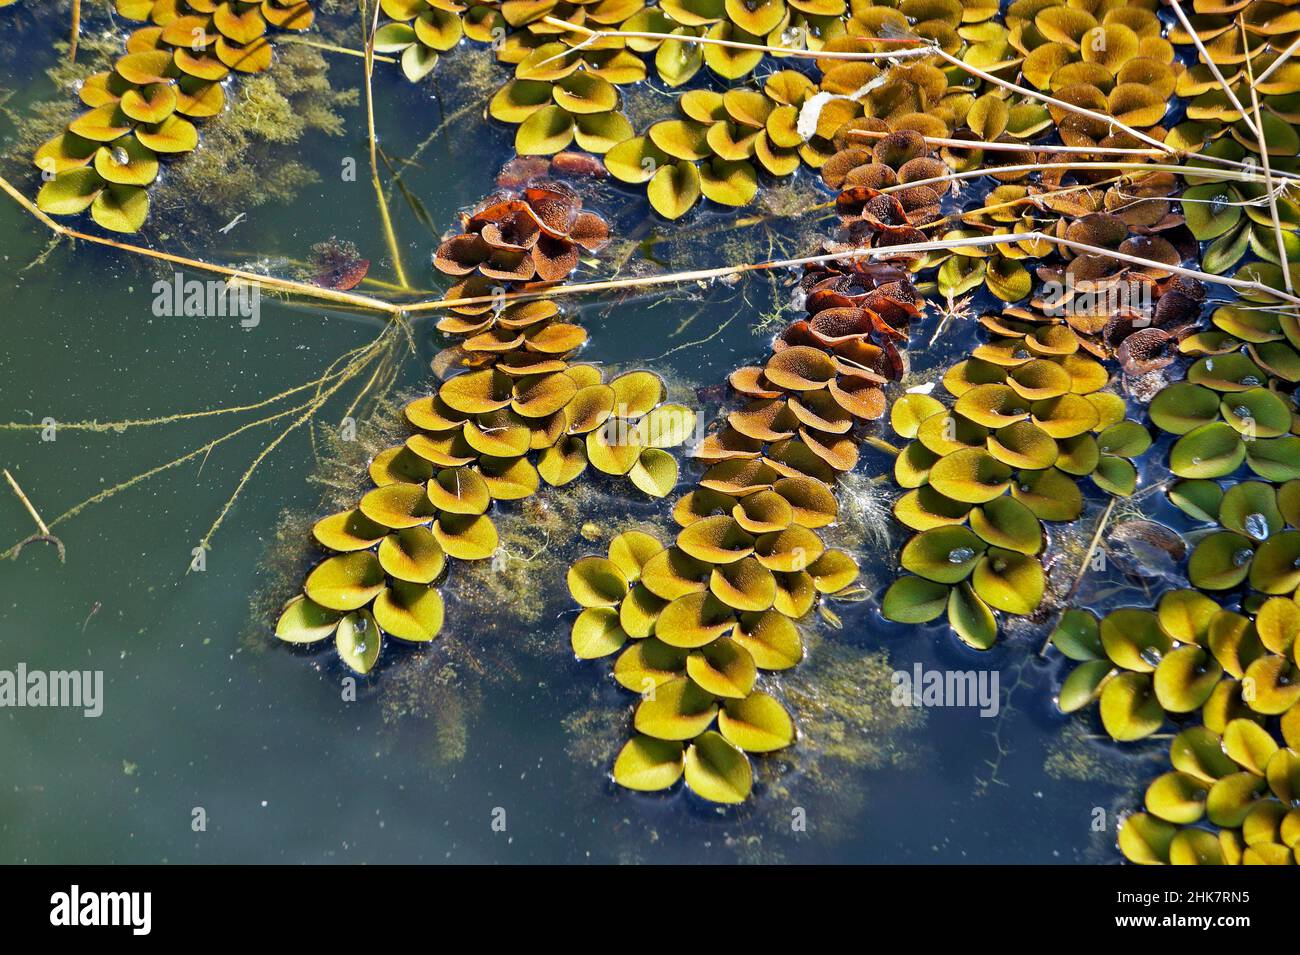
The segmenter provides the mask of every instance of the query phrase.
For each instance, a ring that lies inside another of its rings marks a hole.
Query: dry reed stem
[[[1255,83],[1263,83],[1271,76],[1273,72],[1290,60],[1295,53],[1300,49],[1300,36],[1279,56],[1280,57],[1255,79]]]
[[[365,59],[365,50],[358,50],[333,44],[319,42],[310,40],[304,37],[290,35],[277,38],[277,43],[288,43],[306,46],[325,51],[348,55]],[[373,61],[396,64],[399,60],[388,56],[375,53],[371,57]]]
[[[1262,134],[1263,124],[1259,100],[1255,85],[1252,58],[1249,53],[1249,42],[1241,15],[1238,13],[1237,23],[1246,53],[1246,67],[1250,94],[1256,122],[1255,128],[1262,167],[1264,172],[1270,213],[1282,276],[1288,293],[1294,291],[1277,204],[1277,198],[1273,184],[1273,178],[1267,145]]]
[[[660,285],[714,280],[748,272],[801,267],[806,265],[857,259],[888,258],[906,254],[1013,243],[1042,241],[1144,267],[1152,268],[1242,290],[1268,293],[1294,305],[1300,305],[1300,298],[1257,282],[1217,275],[1139,257],[1037,231],[1004,235],[982,236],[894,245],[880,248],[857,248],[836,253],[626,279],[567,284],[534,291],[509,292],[504,295],[468,297],[410,304],[404,310],[409,313],[507,301],[516,301],[602,291],[622,290]]]
[[[860,60],[890,59],[900,57],[929,55],[935,51],[931,41],[918,38],[857,37],[865,41],[883,43],[920,44],[908,49],[886,52],[814,51],[803,48],[780,47],[700,36],[679,35],[645,31],[622,31],[596,30],[547,15],[541,22],[587,36],[587,40],[571,49],[578,49],[598,39],[652,39],[757,51],[798,58]],[[566,50],[564,56],[573,50]]]
[[[8,182],[4,177],[0,175],[0,188],[28,212],[58,236],[80,240],[196,269],[218,273],[277,291],[296,293],[310,298],[357,307],[369,311],[378,311],[391,314],[399,312],[403,306],[358,294],[330,289],[306,283],[249,272],[118,241],[110,238],[88,234],[65,226],[51,218]]]
[[[30,514],[42,535],[50,536],[50,530],[31,501],[7,468],[2,471],[14,493]]]
[[[1202,60],[1214,76],[1228,98],[1240,113],[1247,127],[1258,137],[1261,132],[1251,119],[1249,114],[1238,98],[1209,54],[1183,10],[1178,0],[1168,0],[1183,28],[1190,36]]]
[[[365,0],[359,0],[362,17],[362,29],[365,36],[364,65],[366,110],[368,143],[372,185],[375,191],[382,226],[397,280],[404,290],[411,289],[405,273],[398,243],[379,174],[372,77],[373,73],[375,36],[381,10],[378,0],[374,0],[374,15],[367,35],[364,21]]]
[[[1064,598],[1066,605],[1077,591],[1095,552],[1108,525],[1110,517],[1116,505],[1118,498],[1112,495],[1107,506],[1100,517],[1078,572]],[[1047,649],[1051,642],[1051,632],[1038,652],[1040,658],[1045,656]]]
[[[75,64],[78,50],[81,19],[81,0],[72,0],[71,15],[70,42],[69,61]]]
[[[1168,152],[1153,148],[1095,147],[1056,145],[1044,145],[1016,142],[1012,143],[981,140],[966,140],[944,137],[921,136],[926,143],[933,145],[990,151],[1021,152],[1030,151],[1035,152],[1069,154],[1167,156]],[[855,129],[849,131],[849,135],[878,139],[892,134],[878,130]]]
[[[78,232],[52,221],[0,177],[0,186],[57,233],[198,269],[213,271],[270,287],[392,315],[412,314],[475,305],[517,301],[715,279],[755,271],[761,271],[857,258],[869,258],[954,248],[963,245],[992,245],[1021,241],[1045,241],[1142,266],[1173,272],[1214,284],[1273,295],[1294,306],[1300,305],[1300,298],[1260,283],[1216,275],[1145,259],[1035,231],[1026,233],[899,245],[878,249],[865,248],[819,256],[755,263],[627,279],[565,284],[544,289],[508,292],[503,295],[440,299],[398,304],[220,266]],[[1146,171],[1157,171],[1152,165],[1129,164]]]

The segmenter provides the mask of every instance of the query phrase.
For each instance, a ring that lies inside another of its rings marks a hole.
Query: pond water
[[[862,562],[870,599],[836,607],[843,628],[813,620],[814,650],[801,678],[844,717],[848,742],[813,738],[779,763],[750,804],[722,812],[682,791],[647,797],[616,788],[607,775],[631,711],[603,664],[572,659],[564,571],[572,557],[602,548],[581,538],[584,522],[605,532],[632,517],[666,524],[667,507],[613,482],[585,495],[553,492],[556,521],[534,561],[514,567],[509,599],[485,599],[473,574],[451,574],[446,629],[427,649],[390,653],[349,700],[335,654],[295,652],[273,640],[275,606],[292,595],[311,558],[304,531],[324,510],[310,427],[324,458],[356,389],[339,393],[311,425],[292,430],[256,467],[211,539],[202,570],[191,570],[193,552],[257,458],[292,418],[251,428],[94,503],[53,528],[67,552],[36,542],[0,566],[0,668],[102,670],[103,716],[89,719],[72,709],[1,709],[0,861],[13,862],[1019,862],[1115,861],[1113,830],[1094,832],[1094,810],[1131,807],[1146,771],[1052,707],[1058,665],[1038,658],[1046,622],[1022,627],[985,655],[964,648],[943,628],[888,625],[877,611],[894,552],[871,541],[872,519],[845,522],[840,539]],[[339,355],[372,342],[384,329],[376,318],[264,298],[256,328],[233,319],[155,316],[152,285],[174,268],[106,247],[60,242],[9,197],[0,197],[0,291],[7,333],[0,357],[0,422],[124,422],[251,405],[317,378]],[[167,197],[138,241],[200,260],[290,272],[318,243],[338,236],[372,261],[366,294],[383,295],[394,275],[369,178],[364,99],[335,103],[339,135],[312,129],[282,147],[280,162],[294,164],[292,195],[242,207]],[[431,294],[445,286],[429,256],[459,210],[491,191],[495,172],[511,153],[510,131],[481,117],[491,87],[476,79],[496,69],[483,53],[461,48],[443,59],[432,82],[415,85],[380,69],[373,85],[380,143],[420,207],[392,190],[393,225],[412,286]],[[729,370],[763,358],[790,275],[635,295],[582,298],[586,362],[656,369],[684,399],[710,413]],[[98,494],[188,454],[269,412],[249,410],[118,429],[0,430],[0,459],[47,522]],[[696,215],[683,227],[650,220],[642,191],[603,185],[594,203],[622,235],[641,239],[625,267],[711,267],[749,256],[810,254],[819,225],[815,212],[737,230],[725,214]],[[23,160],[23,118],[33,103],[76,104],[45,72],[61,59],[66,4],[0,12],[17,21],[0,58],[2,174],[30,197],[40,182]],[[972,708],[888,713],[888,674],[922,668],[995,670],[1001,680],[1001,715],[984,719]],[[391,395],[427,394],[438,337],[428,316],[411,323],[415,349],[395,348]],[[934,314],[912,329],[910,383],[934,377],[974,339],[969,322],[931,342]],[[7,487],[0,489],[0,547],[34,532],[31,516]],[[335,92],[359,89],[361,60],[321,53]],[[864,479],[888,472],[888,457],[868,452],[857,470]],[[259,178],[275,173],[271,143],[248,159]],[[801,172],[805,206],[831,194]],[[114,27],[96,11],[85,26],[90,36]],[[609,275],[605,261],[578,278]]]

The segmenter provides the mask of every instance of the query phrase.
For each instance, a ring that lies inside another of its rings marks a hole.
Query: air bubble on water
[[[961,564],[973,558],[975,554],[974,550],[968,547],[959,547],[950,550],[947,556],[948,561],[953,564]]]
[[[1269,523],[1266,516],[1258,511],[1247,516],[1244,520],[1243,525],[1246,531],[1251,537],[1262,540],[1268,537],[1269,533]]]
[[[1237,567],[1242,567],[1249,563],[1253,558],[1254,554],[1253,550],[1249,548],[1241,548],[1234,553],[1232,557],[1232,564]]]

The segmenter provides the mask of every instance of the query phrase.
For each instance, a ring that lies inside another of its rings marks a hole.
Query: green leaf
[[[559,106],[545,106],[535,111],[522,122],[517,131],[515,141],[516,152],[520,155],[550,155],[565,149],[574,139],[573,117]]]
[[[370,612],[366,610],[358,610],[343,617],[339,622],[336,634],[336,646],[340,657],[346,665],[356,673],[364,675],[372,669],[377,661],[381,647],[381,636],[379,627]]]
[[[667,219],[674,220],[680,218],[694,206],[701,194],[700,174],[695,165],[689,162],[677,162],[659,167],[651,179],[647,188],[647,195],[654,210]]]
[[[684,770],[684,749],[681,742],[660,740],[638,733],[625,744],[615,761],[613,773],[615,781],[623,787],[639,791],[657,791],[671,788],[681,777]]]
[[[310,643],[317,642],[333,635],[342,614],[322,607],[304,596],[299,595],[291,600],[285,607],[276,625],[275,632],[277,638],[292,643]]]
[[[754,692],[743,699],[729,699],[724,701],[723,708],[718,717],[719,730],[727,740],[745,752],[771,752],[791,745],[795,738],[795,727],[789,715],[781,704],[771,695],[761,692]]]
[[[685,761],[686,784],[695,794],[709,801],[727,804],[737,804],[748,798],[752,788],[752,771],[748,760],[742,752],[716,732],[708,731],[694,740],[687,751]]]
[[[70,215],[82,212],[89,208],[106,185],[103,179],[93,168],[84,167],[71,169],[61,172],[43,185],[38,193],[36,203],[39,209],[52,215]]]
[[[437,65],[440,55],[434,50],[421,44],[417,43],[405,48],[400,59],[402,71],[409,82],[415,83],[430,74]]]

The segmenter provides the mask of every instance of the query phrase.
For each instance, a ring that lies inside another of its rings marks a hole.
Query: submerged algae
[[[155,217],[155,226],[183,231],[204,231],[204,214],[223,223],[233,214],[271,202],[287,202],[307,186],[319,181],[319,174],[307,164],[288,158],[285,147],[314,132],[336,137],[344,134],[345,122],[339,111],[355,106],[359,100],[358,88],[335,90],[329,78],[330,67],[321,53],[303,45],[283,44],[269,72],[244,79],[234,88],[229,108],[202,125],[200,148],[192,155],[172,165],[153,193],[156,210],[172,212],[166,219]]]

